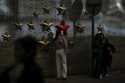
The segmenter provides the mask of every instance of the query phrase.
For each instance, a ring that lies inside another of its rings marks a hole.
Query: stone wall
[[[18,4],[19,2],[19,11],[18,9],[19,13],[19,16],[23,17],[26,16],[32,16],[32,14],[35,10],[36,11],[41,14],[43,13],[43,12],[42,8],[45,7],[49,7],[50,9],[53,8],[53,4],[52,4],[51,0],[19,0]]]

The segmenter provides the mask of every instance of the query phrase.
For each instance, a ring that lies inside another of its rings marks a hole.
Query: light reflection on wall
[[[7,30],[8,26],[5,24],[0,24],[0,41],[3,41],[2,35],[6,32],[9,30]]]
[[[125,36],[125,25],[124,21],[118,19],[121,19],[116,17],[118,16],[112,16],[114,17],[110,16],[107,16],[102,14],[97,16],[96,17],[96,24],[97,22],[96,26],[99,26],[97,25],[102,24],[104,26],[104,30],[106,31],[104,31],[106,35],[115,36]],[[110,18],[110,19],[109,20],[109,18]]]
[[[10,12],[8,5],[7,7],[7,0],[0,0],[0,15],[9,15],[9,11]]]

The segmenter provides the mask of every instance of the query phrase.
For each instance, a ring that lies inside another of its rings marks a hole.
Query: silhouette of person
[[[11,83],[11,78],[10,80],[9,72],[17,65],[15,64],[11,66],[4,70],[0,76],[0,83]]]
[[[112,43],[111,44],[107,38],[105,39],[104,48],[104,54],[103,52],[104,56],[104,73],[105,75],[111,73],[111,69],[112,61],[112,53],[116,52],[116,48],[115,47]]]
[[[94,73],[96,78],[102,79],[103,75],[103,68],[104,70],[103,65],[103,59],[104,61],[103,56],[104,55],[103,52],[104,42],[105,38],[103,33],[99,33],[95,35],[94,48],[94,52],[93,56],[94,60],[94,64],[95,68],[94,67],[95,72]]]
[[[56,59],[57,73],[57,79],[61,79],[66,80],[67,78],[67,60],[66,56],[65,49],[67,49],[68,45],[67,41],[63,33],[62,34],[60,28],[57,27],[59,26],[56,26],[58,30],[57,31],[56,40],[55,38],[56,48]]]
[[[20,46],[20,50],[18,49],[16,49],[18,52],[24,52],[20,54],[22,54],[22,56],[20,55],[21,58],[19,60],[24,66],[24,68],[21,75],[17,81],[17,83],[44,83],[43,76],[41,70],[41,69],[37,64],[35,61],[36,52],[37,46],[37,41],[31,36],[25,36],[25,37],[17,39],[15,43],[16,45],[15,45],[16,48],[18,47],[19,48]],[[17,47],[16,46],[17,45]]]

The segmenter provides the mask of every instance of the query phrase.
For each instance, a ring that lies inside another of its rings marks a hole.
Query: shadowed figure
[[[94,76],[97,78],[101,79],[102,77],[102,75],[104,70],[103,65],[104,67],[103,63],[104,57],[103,56],[103,52],[104,42],[105,38],[103,33],[99,33],[95,35],[94,47],[93,52],[93,60],[94,72]]]
[[[105,41],[104,46],[103,50],[104,48],[104,64],[103,62],[104,66],[104,73],[105,75],[108,74],[106,75],[111,74],[112,66],[112,56],[114,52],[115,54],[116,50],[116,49],[114,45],[106,38]]]
[[[15,49],[16,51],[14,52],[18,52],[18,55],[19,53],[21,58],[18,59],[20,63],[21,62],[24,66],[24,68],[21,75],[17,81],[17,83],[44,83],[43,77],[42,74],[41,69],[37,64],[35,61],[36,52],[37,46],[37,41],[35,40],[36,39],[30,36],[27,36],[16,40],[15,45]]]
[[[11,80],[9,75],[10,71],[16,67],[16,64],[13,65],[4,70],[0,76],[0,83],[11,83]]]

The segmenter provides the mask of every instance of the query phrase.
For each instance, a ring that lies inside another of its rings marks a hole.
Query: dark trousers
[[[103,56],[101,55],[97,55],[95,59],[95,76],[98,77],[99,77],[100,74],[103,74],[104,68],[103,60]]]
[[[105,62],[104,60],[104,67],[105,73],[107,73],[111,72],[112,59],[112,55],[107,54],[104,58]]]

